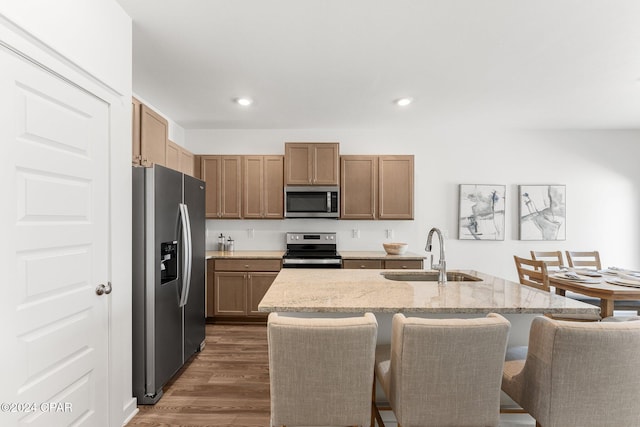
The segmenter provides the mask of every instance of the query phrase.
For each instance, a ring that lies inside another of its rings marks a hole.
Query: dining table
[[[640,300],[640,272],[623,269],[609,269],[599,270],[572,269],[549,274],[549,285],[555,287],[556,294],[564,296],[567,290],[587,296],[600,299],[601,318],[612,317],[614,313],[614,301],[621,300]]]

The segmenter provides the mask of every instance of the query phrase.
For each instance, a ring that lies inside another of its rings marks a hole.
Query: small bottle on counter
[[[233,252],[235,248],[234,247],[234,241],[229,235],[229,237],[226,244],[225,250],[228,252]]]
[[[218,235],[218,243],[217,250],[220,251],[224,251],[225,249],[225,237],[221,232],[219,237]]]

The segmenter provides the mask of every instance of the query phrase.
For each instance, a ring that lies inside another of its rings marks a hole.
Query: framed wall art
[[[520,240],[535,240],[554,241],[566,239],[566,189],[564,185],[519,185],[519,232]]]
[[[505,199],[506,185],[499,185],[461,184],[460,189],[459,212],[459,240],[504,240],[505,228]]]

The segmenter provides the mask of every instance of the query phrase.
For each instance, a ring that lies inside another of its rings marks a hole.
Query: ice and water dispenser
[[[171,242],[165,242],[161,243],[161,252],[160,256],[161,262],[161,285],[177,279],[178,271],[178,241],[173,241]]]

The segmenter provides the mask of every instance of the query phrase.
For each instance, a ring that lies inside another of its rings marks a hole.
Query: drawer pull
[[[248,269],[250,267],[248,266],[250,265],[246,264],[243,266]]]

